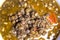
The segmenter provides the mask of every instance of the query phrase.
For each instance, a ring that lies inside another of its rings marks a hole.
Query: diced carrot
[[[57,23],[57,21],[58,23],[57,18],[55,13],[49,13],[49,16],[47,16],[47,19],[53,24]]]

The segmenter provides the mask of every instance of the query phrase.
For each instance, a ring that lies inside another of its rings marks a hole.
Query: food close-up
[[[59,38],[60,34],[60,1],[58,0],[0,0],[0,40],[60,40],[60,36]]]

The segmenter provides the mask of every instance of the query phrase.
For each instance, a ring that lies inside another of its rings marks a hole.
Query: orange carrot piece
[[[48,17],[47,15],[47,19],[53,24],[57,23],[57,18],[55,13],[50,13]]]

